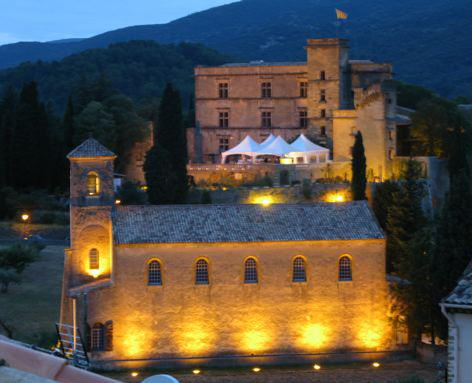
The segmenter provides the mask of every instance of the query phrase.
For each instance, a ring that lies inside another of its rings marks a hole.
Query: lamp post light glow
[[[321,368],[322,367],[318,364],[314,364],[313,368],[316,370],[320,370]]]
[[[29,218],[29,214],[24,213],[24,214],[21,215],[21,218],[23,222],[26,222]]]
[[[195,369],[191,372],[196,375],[197,375],[201,373],[201,370],[199,369]]]
[[[326,201],[332,203],[341,203],[346,201],[346,198],[344,194],[339,192],[335,192],[333,193],[329,193],[326,197]]]
[[[131,376],[134,377],[135,377],[139,376],[139,372],[133,371],[132,373],[131,371]]]
[[[261,368],[257,367],[255,367],[251,370],[256,373],[257,373],[261,371]]]
[[[376,368],[380,367],[380,363],[378,362],[373,362],[372,365],[375,369]]]
[[[116,199],[115,202],[116,205],[120,205],[121,204],[121,200],[120,199]]]

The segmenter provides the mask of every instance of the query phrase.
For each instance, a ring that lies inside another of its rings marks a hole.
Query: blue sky
[[[76,37],[88,37],[111,30],[132,25],[164,23],[189,14],[216,6],[233,2],[237,0],[0,0],[0,45],[20,41],[45,41]]]

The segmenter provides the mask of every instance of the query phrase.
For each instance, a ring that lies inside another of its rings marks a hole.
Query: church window
[[[301,257],[296,257],[293,262],[293,279],[292,277],[293,282],[306,282],[306,271],[305,260]]]
[[[270,128],[272,125],[272,113],[266,111],[261,113],[261,124],[263,128]]]
[[[305,110],[301,111],[299,111],[299,124],[300,128],[306,128],[308,125],[308,118],[307,111]]]
[[[325,89],[321,89],[320,92],[320,102],[326,102],[326,91]]]
[[[272,91],[271,83],[269,82],[263,82],[261,85],[261,97],[264,98],[271,98],[272,96],[271,89]]]
[[[148,265],[148,285],[162,285],[162,281],[161,266],[160,262],[156,260],[152,260]]]
[[[320,80],[324,80],[326,79],[326,75],[325,71],[321,71],[320,74]]]
[[[103,324],[99,323],[95,323],[91,330],[91,351],[104,351],[104,328]]]
[[[307,98],[308,96],[308,82],[304,81],[305,82],[300,82],[300,97],[303,98]]]
[[[352,274],[351,259],[347,256],[342,256],[339,261],[339,281],[352,281]]]
[[[87,192],[89,196],[95,196],[99,194],[100,190],[100,179],[97,173],[93,172],[89,172],[87,176]]]
[[[99,269],[99,251],[95,248],[94,248],[89,251],[89,269],[91,270],[95,270]]]
[[[326,116],[326,111],[325,109],[321,109],[320,112],[320,116],[321,118],[325,118]]]
[[[257,263],[255,259],[253,258],[249,258],[245,261],[244,278],[244,283],[249,284],[259,283],[258,282]]]
[[[229,94],[229,85],[226,81],[225,83],[219,83],[219,98],[222,99],[227,99]]]
[[[196,262],[196,267],[195,272],[196,270],[195,276],[195,280],[196,284],[209,284],[208,261],[201,259]]]
[[[222,128],[228,128],[229,124],[229,112],[219,112],[219,127]]]

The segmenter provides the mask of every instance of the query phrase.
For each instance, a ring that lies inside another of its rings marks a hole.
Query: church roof
[[[342,203],[290,204],[274,204],[266,207],[254,204],[238,205],[188,205],[134,206],[116,206],[112,214],[114,242],[118,244],[177,243],[260,242],[330,240],[383,239],[384,235],[367,203],[363,201]]]
[[[457,285],[449,296],[442,301],[447,305],[448,304],[468,305],[472,306],[472,262],[469,264]]]
[[[104,157],[116,157],[116,155],[96,140],[92,138],[89,138],[81,144],[70,152],[66,157],[70,159],[75,158],[83,158]]]

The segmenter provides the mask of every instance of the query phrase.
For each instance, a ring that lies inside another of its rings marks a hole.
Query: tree
[[[157,128],[155,134],[157,145],[164,149],[168,155],[170,165],[170,171],[174,174],[175,180],[175,196],[174,203],[185,203],[187,198],[188,188],[187,163],[188,159],[187,150],[186,130],[183,121],[181,100],[179,92],[173,88],[172,84],[167,84],[160,104]]]
[[[149,202],[152,204],[174,204],[178,198],[177,193],[177,178],[175,173],[172,168],[171,156],[166,150],[158,144],[155,144],[147,154],[143,168],[145,173],[146,182],[148,189],[147,193]]]
[[[62,126],[64,137],[65,151],[67,153],[73,149],[75,144],[74,140],[75,130],[75,126],[74,107],[71,95],[69,96],[65,113],[64,114],[62,122]]]
[[[366,177],[366,160],[364,147],[363,142],[362,135],[360,131],[358,131],[355,137],[355,140],[352,152],[352,180],[351,184],[353,199],[356,200],[363,200],[367,199],[366,194],[366,186],[367,182]]]
[[[146,194],[140,190],[139,184],[129,181],[125,181],[120,188],[117,196],[123,205],[142,205],[146,203]]]
[[[417,232],[424,228],[427,221],[422,208],[422,202],[425,192],[423,183],[421,180],[421,164],[411,159],[406,162],[402,172],[399,184],[399,190],[392,195],[392,204],[388,210],[387,214],[386,229],[388,235],[387,240],[387,270],[390,272],[397,272],[402,267],[401,262],[408,262],[407,247],[410,240],[415,236]]]
[[[212,204],[212,200],[211,193],[209,190],[204,190],[201,195],[201,204]]]
[[[95,101],[91,101],[85,108],[76,119],[76,129],[74,139],[76,145],[82,142],[91,135],[97,140],[110,149],[115,151],[117,139],[116,125],[112,115],[105,108],[102,103]]]
[[[21,275],[27,266],[38,259],[39,253],[43,248],[39,246],[33,246],[21,244],[16,244],[0,250],[0,286],[1,284],[0,293],[8,293],[8,288],[11,283],[20,283],[21,279]]]
[[[372,208],[381,227],[386,231],[387,225],[388,210],[393,206],[393,197],[395,193],[399,192],[400,188],[396,181],[388,180],[384,182],[377,184],[375,190],[372,203]]]
[[[17,95],[13,87],[8,87],[6,90],[0,103],[0,187],[9,185],[11,178],[11,150],[12,138],[15,128],[16,123]]]

